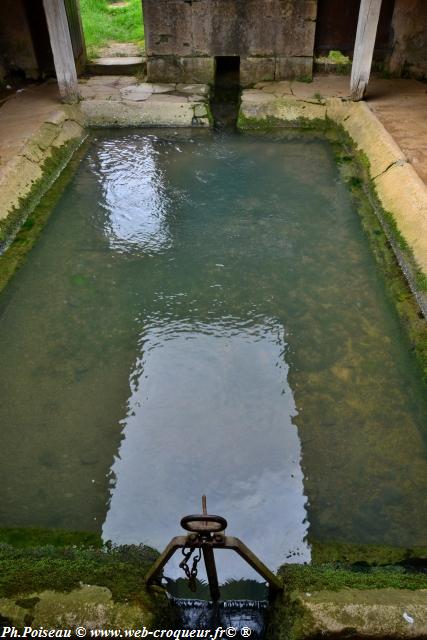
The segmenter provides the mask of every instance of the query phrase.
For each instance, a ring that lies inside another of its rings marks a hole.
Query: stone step
[[[135,75],[139,73],[146,74],[146,60],[143,56],[125,57],[116,56],[114,57],[102,57],[87,63],[86,67],[86,71],[88,74],[99,75]]]

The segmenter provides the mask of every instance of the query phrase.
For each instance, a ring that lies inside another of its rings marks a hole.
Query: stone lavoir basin
[[[0,457],[0,525],[95,531],[117,544],[143,542],[161,550],[179,530],[179,517],[200,510],[200,495],[207,494],[209,510],[228,518],[230,534],[237,535],[275,571],[283,562],[309,562],[312,541],[420,546],[427,544],[426,484],[427,398],[419,370],[363,231],[360,219],[327,140],[270,136],[113,130],[93,133],[91,146],[50,217],[41,236],[24,265],[0,296],[0,370],[2,443]],[[244,565],[225,561],[220,566],[221,579],[252,577]]]

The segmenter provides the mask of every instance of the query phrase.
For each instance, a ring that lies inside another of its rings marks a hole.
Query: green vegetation
[[[418,272],[416,276],[416,281],[417,287],[420,291],[425,292],[427,292],[427,277],[423,272],[419,271]]]
[[[144,32],[141,0],[127,0],[123,2],[114,2],[114,0],[80,0],[81,14],[87,50],[89,58],[96,57],[98,49],[110,42],[135,43],[143,47],[144,43]]]
[[[420,597],[421,591],[416,591],[427,588],[427,578],[425,573],[411,571],[399,566],[372,567],[329,563],[320,565],[284,565],[278,572],[284,583],[283,596],[278,598],[271,609],[267,636],[280,640],[295,640],[303,638],[318,638],[310,611],[302,603],[302,599],[309,597],[312,602],[317,599],[329,603],[330,611],[339,611],[345,603],[353,602],[356,592],[362,591],[363,599],[374,606],[383,600],[378,599],[377,590],[384,589],[382,597],[391,604],[398,602],[400,591],[392,592],[391,589],[407,590],[411,592],[409,597],[416,599]],[[349,634],[337,634],[337,637],[356,637],[351,629]],[[331,592],[337,592],[336,600]],[[384,638],[389,637],[384,629]]]
[[[422,563],[427,567],[427,548],[423,547],[417,547],[409,549],[384,545],[354,544],[335,542],[320,542],[316,540],[309,540],[312,552],[312,565],[327,565],[336,563],[340,563],[347,566],[351,565],[378,566],[403,564],[413,565]]]
[[[113,547],[109,549],[99,549],[92,547],[57,547],[53,546],[18,548],[8,545],[0,544],[0,598],[29,594],[47,589],[63,592],[78,588],[81,582],[106,587],[111,591],[116,601],[122,602],[130,599],[135,602],[145,603],[148,597],[144,589],[144,576],[158,555],[156,551],[144,546],[133,546]]]
[[[299,117],[292,121],[288,121],[272,116],[267,116],[262,118],[248,117],[240,109],[237,122],[237,129],[241,131],[249,131],[252,135],[255,131],[263,134],[280,129],[290,131],[294,128],[299,138],[307,131],[316,134],[326,133],[330,127],[328,122],[324,119],[318,118],[314,119]]]
[[[345,566],[337,564],[315,565],[284,565],[280,570],[279,575],[283,578],[286,592],[297,591],[305,592],[326,590],[333,591],[350,588],[355,589],[373,589],[390,588],[414,590],[427,588],[427,577],[425,573],[409,571],[400,566],[370,567]]]
[[[304,75],[297,76],[296,79],[297,81],[305,83],[311,83],[313,82],[313,78],[312,75],[306,74],[302,74]]]
[[[336,50],[330,50],[327,59],[328,61],[333,62],[337,64],[350,64],[350,58],[341,53],[340,51]]]
[[[319,70],[325,70],[323,71],[341,74],[348,74],[351,70],[351,61],[349,57],[344,55],[343,53],[337,50],[330,50],[327,56],[322,56],[318,57],[315,61],[317,65],[321,65]]]
[[[17,548],[39,547],[47,545],[55,547],[80,546],[99,548],[104,545],[100,536],[91,532],[67,531],[59,529],[48,529],[28,527],[23,528],[15,527],[0,528],[0,545],[11,545]]]

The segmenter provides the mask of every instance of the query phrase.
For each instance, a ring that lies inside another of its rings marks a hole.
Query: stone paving
[[[79,87],[82,98],[81,108],[89,126],[153,126],[210,127],[208,102],[209,96],[209,85],[197,84],[170,84],[162,83],[158,84],[139,82],[132,76],[95,76],[85,81],[81,79]]]
[[[427,84],[413,80],[378,80],[374,81],[370,87],[367,103],[369,107],[378,118],[404,152],[407,158],[423,181],[427,184]]]

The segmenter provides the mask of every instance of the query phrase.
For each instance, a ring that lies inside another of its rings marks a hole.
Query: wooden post
[[[79,98],[78,91],[78,83],[73,51],[65,7],[64,0],[43,0],[55,68],[59,89],[63,101],[68,102],[77,102]]]
[[[353,58],[351,78],[351,96],[352,100],[357,101],[363,99],[369,80],[377,30],[381,6],[381,0],[361,0],[356,38]]]

